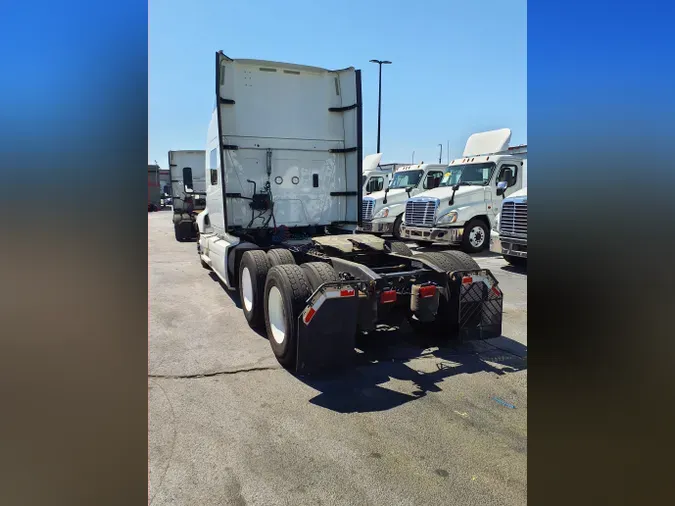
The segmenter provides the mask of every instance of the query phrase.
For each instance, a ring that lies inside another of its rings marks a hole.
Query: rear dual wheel
[[[252,328],[257,328],[262,326],[264,313],[263,306],[263,297],[265,282],[270,266],[268,258],[265,252],[261,250],[252,250],[244,252],[239,267],[239,293],[242,309],[249,324]]]
[[[404,242],[400,241],[389,241],[388,244],[390,252],[405,256],[412,257],[413,253],[411,249]]]
[[[299,318],[306,306],[307,299],[324,283],[338,281],[337,274],[330,264],[319,262],[312,262],[299,266],[291,264],[273,266],[269,271],[265,285],[265,321],[268,338],[273,352],[280,364],[287,368],[292,368],[296,365],[297,353],[297,341]]]
[[[303,269],[296,265],[285,264],[272,267],[268,274],[264,292],[265,308],[265,323],[268,337],[273,353],[281,365],[288,368],[292,368],[296,361],[298,317],[303,310],[307,299],[312,294],[312,289]]]
[[[296,264],[295,260],[292,254],[289,250],[279,248],[277,249],[272,249],[267,252],[268,259],[271,267],[278,265],[285,265]]]
[[[258,329],[264,325],[264,298],[265,284],[268,272],[271,268],[278,265],[295,264],[294,258],[290,251],[283,249],[272,249],[266,253],[261,250],[253,250],[247,251],[243,254],[239,270],[239,293],[243,312],[250,326]]]

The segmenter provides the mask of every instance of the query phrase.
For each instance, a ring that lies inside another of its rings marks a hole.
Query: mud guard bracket
[[[357,294],[347,297],[326,297],[326,289],[320,288],[310,300],[306,310],[300,314],[298,324],[296,373],[304,375],[308,375],[348,367],[353,364],[355,353],[355,343],[358,313],[358,298]],[[305,323],[309,311],[316,307],[309,323]]]

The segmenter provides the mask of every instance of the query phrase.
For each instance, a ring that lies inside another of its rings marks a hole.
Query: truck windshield
[[[422,170],[415,170],[411,171],[407,171],[399,172],[395,174],[392,181],[388,187],[392,189],[401,188],[405,188],[409,186],[417,186],[417,185],[421,179],[423,172]]]
[[[488,185],[495,168],[495,164],[491,162],[472,164],[453,166],[447,169],[440,184],[441,187],[448,186],[452,186],[456,184],[475,185]]]

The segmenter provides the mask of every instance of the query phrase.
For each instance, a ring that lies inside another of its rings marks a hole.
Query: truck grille
[[[504,202],[502,206],[500,220],[500,227],[499,234],[501,235],[522,238],[527,238],[527,202],[521,203],[510,201],[508,202]]]
[[[410,199],[406,202],[405,213],[405,224],[411,226],[433,227],[435,215],[440,200],[433,198],[421,198]]]
[[[372,220],[372,216],[375,202],[374,199],[368,198],[364,198],[362,202],[362,219],[368,221]]]

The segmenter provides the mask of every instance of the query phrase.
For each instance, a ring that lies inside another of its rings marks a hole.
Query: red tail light
[[[462,284],[469,284],[473,282],[473,281],[472,277],[468,276],[462,278]]]
[[[340,297],[350,297],[355,295],[355,290],[353,289],[344,289],[340,291]]]
[[[433,285],[427,285],[429,286],[424,286],[420,287],[419,294],[420,298],[425,298],[432,297],[435,295],[436,291],[436,287]]]
[[[396,302],[397,294],[395,290],[387,290],[389,291],[384,291],[381,293],[380,302],[383,304]]]

